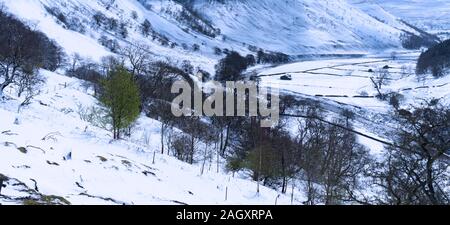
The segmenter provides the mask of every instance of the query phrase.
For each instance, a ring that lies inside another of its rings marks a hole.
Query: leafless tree
[[[129,45],[121,49],[120,53],[125,59],[131,66],[131,72],[133,76],[143,75],[142,74],[147,64],[149,64],[150,57],[148,51],[149,47],[147,45],[140,43],[141,44],[137,44]]]
[[[382,87],[383,89],[384,85],[388,85],[390,82],[391,75],[387,69],[381,68],[383,69],[379,69],[374,73],[374,77],[372,77],[370,78],[374,86],[374,87],[377,91],[380,98],[384,98],[385,95],[382,92]]]
[[[359,189],[361,184],[359,178],[365,171],[365,167],[369,161],[368,150],[358,143],[355,135],[347,130],[352,129],[350,121],[345,117],[337,119],[332,123],[341,125],[339,127],[319,121],[314,118],[323,116],[320,110],[315,106],[311,106],[306,110],[306,115],[310,115],[310,118],[304,119],[298,121],[298,134],[297,138],[298,154],[300,155],[299,166],[301,170],[300,174],[304,184],[303,190],[307,198],[305,204],[312,205],[321,203],[326,204],[342,204],[350,199],[349,193],[352,194],[355,189]],[[341,128],[346,127],[347,129]]]
[[[448,106],[442,104],[437,100],[432,100],[424,103],[418,107],[414,107],[411,111],[401,110],[397,111],[396,118],[400,127],[393,133],[394,141],[400,147],[393,147],[389,148],[386,154],[386,162],[378,164],[374,173],[375,183],[383,189],[382,196],[378,201],[387,204],[450,204],[448,188],[448,180],[447,173],[449,160],[450,138],[450,110]]]
[[[401,68],[401,72],[400,70],[401,76],[401,78],[409,77],[409,76],[413,75],[414,71],[413,73],[413,68],[410,66],[402,65]]]
[[[45,79],[38,73],[40,72],[32,72],[30,73],[25,73],[20,76],[18,80],[17,78],[16,84],[18,88],[17,93],[18,91],[18,97],[24,97],[22,102],[19,106],[18,108],[18,112],[20,112],[20,109],[25,106],[30,104],[33,98],[41,93],[40,89],[40,85],[44,83]]]

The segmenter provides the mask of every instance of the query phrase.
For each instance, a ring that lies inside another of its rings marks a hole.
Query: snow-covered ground
[[[109,51],[98,43],[98,39],[103,35],[119,41],[122,46],[132,44],[145,44],[155,59],[166,60],[176,63],[188,60],[195,66],[199,66],[209,72],[214,72],[214,65],[222,56],[214,54],[214,48],[234,50],[243,54],[256,53],[249,50],[250,46],[292,55],[315,54],[338,54],[363,53],[401,47],[400,37],[404,32],[417,33],[387,11],[381,11],[376,15],[371,15],[343,0],[328,0],[324,1],[306,0],[291,0],[281,1],[275,0],[213,1],[199,0],[193,1],[195,10],[204,18],[201,22],[221,31],[219,36],[211,37],[197,31],[183,19],[201,20],[194,17],[186,19],[182,16],[183,6],[172,0],[116,0],[108,8],[108,1],[97,0],[93,1],[76,0],[68,1],[42,0],[2,0],[6,10],[34,26],[59,43],[68,54],[78,53],[82,56],[97,61],[103,56],[108,55]],[[116,19],[118,23],[125,24],[129,35],[125,40],[118,35],[94,25],[93,16],[97,13],[102,13],[108,18]],[[140,31],[141,25],[146,18],[150,22],[154,31],[168,38],[175,46],[163,46],[152,38],[143,36]],[[69,29],[55,16],[51,15],[50,10],[65,17],[68,23],[75,23],[75,29]],[[194,43],[200,47],[199,51],[191,50]]]
[[[400,45],[399,37],[403,31],[398,27],[382,22],[347,3],[345,0],[325,0],[321,1],[309,0],[287,0],[283,1],[265,0],[217,1],[195,0],[195,7],[201,12],[206,15],[209,20],[214,21],[215,25],[221,29],[223,34],[234,40],[258,46],[263,46],[267,49],[286,53],[294,55],[299,54],[305,54],[365,52],[369,49],[377,49],[394,48]]]
[[[48,81],[42,88],[42,94],[36,97],[32,104],[17,113],[18,100],[10,99],[0,103],[0,173],[10,178],[1,192],[0,204],[24,204],[22,197],[36,196],[35,191],[46,196],[59,196],[74,204],[276,204],[290,204],[290,196],[280,195],[277,191],[263,187],[260,194],[256,194],[256,183],[236,177],[221,170],[218,174],[215,165],[207,164],[204,174],[201,176],[201,165],[189,165],[169,156],[158,154],[160,148],[159,123],[143,116],[137,122],[132,137],[119,141],[113,141],[109,132],[80,119],[80,106],[87,107],[95,105],[96,101],[78,80],[46,71],[41,71]],[[151,163],[156,150],[155,164]],[[11,98],[10,92],[7,88],[6,95]],[[296,199],[294,203],[299,204],[300,200]],[[66,158],[71,152],[71,159]],[[224,201],[227,193],[228,199]]]
[[[394,60],[390,53],[376,54],[358,58],[334,59],[320,59],[303,61],[266,69],[260,69],[259,75],[262,81],[262,85],[280,88],[281,92],[307,99],[318,101],[331,117],[340,115],[343,109],[352,111],[355,115],[353,122],[354,128],[361,133],[389,142],[389,134],[396,126],[390,122],[393,111],[393,107],[389,104],[389,100],[385,101],[376,98],[377,92],[370,78],[376,77],[376,70],[384,70],[389,72],[390,82],[382,87],[381,92],[386,93],[396,92],[400,94],[400,107],[407,108],[412,105],[418,105],[424,101],[434,98],[440,99],[443,104],[450,104],[450,76],[446,76],[436,79],[430,75],[424,79],[419,81],[415,74],[415,65],[419,52],[411,51],[397,52]],[[373,156],[378,157],[383,153],[385,146],[381,143],[358,135],[359,142],[368,147]],[[291,75],[292,80],[282,80],[281,77],[287,74]],[[386,65],[390,69],[383,69]]]
[[[221,168],[219,174],[215,169],[214,162],[207,162],[205,173],[201,175],[201,165],[189,165],[169,156],[159,154],[160,145],[159,122],[143,116],[139,118],[131,137],[120,141],[112,141],[110,131],[95,126],[81,119],[80,112],[98,104],[82,81],[42,70],[46,83],[31,105],[24,108],[17,114],[17,107],[21,100],[15,99],[13,90],[8,88],[5,92],[7,99],[0,104],[0,173],[10,178],[8,185],[1,191],[0,204],[23,204],[23,197],[32,196],[34,192],[47,196],[60,196],[72,204],[275,204],[290,204],[290,197],[268,188],[263,188],[260,195],[256,194],[256,184],[244,177],[238,176],[234,177]],[[448,103],[450,99],[449,76],[438,79],[429,78],[419,83],[414,75],[401,77],[402,67],[407,68],[413,65],[417,52],[398,53],[396,59],[381,55],[360,58],[319,60],[299,62],[268,69],[261,73],[265,85],[276,85],[287,91],[318,99],[331,104],[344,103],[349,107],[355,107],[367,113],[367,117],[378,114],[383,115],[389,111],[390,105],[375,98],[363,98],[353,97],[364,91],[370,96],[376,94],[370,79],[373,74],[368,69],[375,70],[388,65],[393,81],[384,88],[402,93],[405,100],[402,105],[408,105],[423,98],[440,97]],[[373,136],[383,138],[383,134],[370,125],[377,123],[374,116],[371,122],[355,120],[356,129]],[[373,154],[380,154],[384,145],[360,136],[360,142],[370,147]],[[287,73],[292,75],[293,81],[281,81],[280,76]],[[299,204],[305,199],[300,195],[296,195],[294,203]],[[71,159],[63,159],[71,153]],[[155,151],[155,164],[152,163]],[[229,198],[225,202],[225,194]]]
[[[388,102],[380,100],[376,98],[377,92],[371,79],[376,77],[376,70],[384,70],[383,67],[388,66],[390,82],[381,88],[383,93],[396,92],[403,95],[403,105],[413,104],[421,99],[432,98],[442,98],[446,103],[450,102],[450,77],[447,76],[437,79],[431,77],[419,82],[415,74],[415,66],[419,53],[417,52],[399,52],[394,60],[391,56],[378,55],[349,59],[316,60],[294,63],[268,69],[260,73],[263,85],[272,86],[276,85],[282,89],[317,97],[328,99],[339,102],[376,111],[385,112],[389,109]],[[293,77],[291,81],[284,81],[279,78],[285,74],[289,74]]]
[[[273,67],[262,65],[252,68],[259,71],[264,85],[276,86],[292,94],[320,101],[335,113],[346,107],[367,118],[354,120],[357,131],[383,138],[384,120],[391,109],[388,103],[374,98],[377,93],[370,78],[374,76],[374,72],[388,65],[391,82],[382,87],[382,92],[397,92],[403,95],[402,105],[406,106],[424,98],[440,98],[450,104],[450,75],[439,79],[428,78],[419,82],[413,73],[419,52],[402,52],[400,38],[405,31],[416,34],[416,30],[404,23],[386,7],[373,1],[345,0],[258,0],[234,0],[226,1],[194,0],[194,8],[206,19],[198,23],[210,22],[212,27],[221,30],[221,35],[211,37],[200,33],[180,19],[183,6],[171,0],[117,0],[109,7],[105,6],[111,1],[97,0],[92,1],[76,0],[67,1],[45,0],[0,0],[8,11],[57,42],[70,57],[75,53],[98,62],[105,56],[115,55],[97,41],[103,35],[118,41],[122,46],[138,44],[146,46],[152,60],[165,60],[178,65],[184,60],[189,60],[192,64],[212,73],[218,60],[223,57],[214,53],[214,47],[238,51],[243,54],[253,53],[249,46],[296,55],[335,54],[362,54],[361,58],[314,59]],[[5,91],[6,100],[0,101],[0,174],[9,178],[1,190],[0,204],[45,203],[98,204],[270,204],[291,204],[290,196],[281,194],[274,190],[263,187],[260,194],[256,194],[256,184],[242,174],[235,177],[223,170],[223,164],[218,174],[213,162],[207,162],[205,172],[201,173],[201,165],[189,165],[169,156],[160,154],[160,122],[141,116],[137,122],[132,136],[120,141],[113,141],[109,132],[82,119],[80,113],[97,105],[97,101],[80,80],[41,70],[46,80],[41,92],[30,105],[17,112],[19,102],[11,88]],[[100,12],[127,25],[128,35],[127,39],[92,25],[93,15]],[[145,18],[151,22],[153,30],[178,45],[170,47],[142,35],[139,29]],[[77,19],[78,28],[85,27],[83,32],[70,30],[49,13],[48,8],[61,12],[68,20]],[[360,136],[360,142],[370,147],[375,155],[383,150],[382,144]],[[304,199],[301,195],[295,195],[294,204],[301,204]],[[284,81],[279,78],[287,73],[292,76],[292,81]],[[199,52],[191,50],[194,43],[200,46]],[[390,55],[390,51],[398,51],[394,60]],[[405,0],[395,6],[402,7],[406,6]],[[439,31],[446,31],[443,25]]]

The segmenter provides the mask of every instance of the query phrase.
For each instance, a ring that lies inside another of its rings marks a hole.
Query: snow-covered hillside
[[[42,88],[42,92],[29,107],[24,108],[17,114],[18,99],[11,99],[0,102],[0,173],[10,179],[4,183],[6,187],[1,190],[0,204],[67,203],[65,199],[72,204],[276,204],[290,204],[290,196],[280,195],[275,191],[265,187],[256,196],[256,183],[227,174],[222,170],[217,174],[216,164],[207,164],[201,176],[201,166],[183,163],[172,157],[157,153],[153,165],[153,153],[159,149],[159,136],[160,123],[143,116],[137,122],[132,137],[126,140],[112,142],[109,131],[96,127],[80,118],[80,109],[96,105],[96,100],[92,97],[79,80],[45,71],[41,71],[48,83]]]
[[[238,1],[231,1],[196,1],[196,7],[200,12],[204,12],[209,20],[213,21],[222,30],[223,34],[235,40],[258,46],[264,46],[269,49],[293,54],[312,53],[334,53],[345,50],[364,50],[369,49],[392,48],[400,46],[399,36],[402,32],[394,27],[390,26],[375,19],[343,1],[336,1],[290,0],[281,2],[270,0],[254,1],[248,0]]]
[[[7,10],[22,19],[35,26],[60,44],[69,54],[76,53],[97,60],[111,51],[112,39],[123,45],[143,43],[156,58],[178,62],[189,60],[195,65],[212,72],[214,63],[222,56],[214,54],[215,48],[235,50],[245,54],[260,48],[266,50],[286,53],[292,55],[330,53],[328,54],[363,52],[391,48],[401,48],[401,36],[405,31],[414,33],[415,31],[396,20],[395,17],[383,11],[383,18],[390,18],[386,21],[373,17],[343,0],[322,1],[306,0],[289,0],[280,2],[276,0],[245,1],[194,1],[192,8],[171,0],[120,0],[110,1],[98,0],[92,1],[76,0],[66,1],[44,0],[2,0]],[[141,34],[141,26],[147,20],[151,25],[151,31],[149,36]],[[101,46],[99,42],[108,47]]]
[[[201,48],[199,52],[192,51],[192,44],[202,45],[202,40],[196,40],[196,35],[187,33],[175,24],[146,9],[143,5],[136,1],[120,0],[108,7],[107,1],[85,1],[81,0],[71,1],[37,0],[2,0],[8,11],[43,32],[50,38],[56,40],[70,56],[75,53],[84,58],[89,58],[95,61],[99,62],[102,57],[114,54],[113,48],[116,44],[121,46],[134,45],[142,45],[153,56],[153,60],[169,60],[175,64],[180,63],[184,60],[188,60],[208,71],[212,71],[217,58],[211,56],[214,49]],[[154,32],[155,38],[142,35],[140,28],[145,20],[151,21],[151,28]],[[93,18],[97,14],[103,17],[102,24],[96,24]],[[119,28],[127,31],[126,37],[116,32]],[[105,39],[102,46],[101,38]],[[177,44],[169,46],[172,42]],[[137,18],[133,18],[136,12]],[[187,46],[185,50],[183,44]]]
[[[397,0],[393,1],[377,0],[350,0],[351,3],[367,5],[368,4],[373,5],[377,5],[377,7],[382,7],[386,11],[399,17],[411,24],[425,30],[430,33],[438,35],[442,38],[446,39],[450,37],[450,1],[446,0],[423,1],[413,0]]]

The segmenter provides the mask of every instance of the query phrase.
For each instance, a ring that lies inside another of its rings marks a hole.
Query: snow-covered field
[[[382,93],[396,92],[403,95],[403,105],[413,104],[422,99],[431,98],[442,98],[446,103],[450,102],[450,77],[446,76],[442,78],[436,79],[428,77],[424,80],[419,82],[415,74],[415,66],[419,53],[417,52],[403,52],[398,54],[394,59],[389,56],[378,55],[349,59],[338,59],[306,61],[284,65],[266,70],[259,74],[262,78],[263,84],[269,86],[276,86],[282,89],[294,92],[331,100],[376,111],[385,112],[389,109],[388,102],[376,99],[377,92],[370,78],[376,77],[376,71],[388,66],[389,78],[389,83],[382,87]],[[292,80],[284,81],[279,78],[286,74],[292,75]]]
[[[221,170],[218,174],[215,165],[207,164],[204,174],[201,176],[201,166],[186,164],[172,157],[158,153],[160,148],[159,135],[160,123],[142,116],[134,128],[133,136],[126,140],[112,142],[108,131],[94,126],[80,119],[79,111],[80,105],[87,107],[94,105],[96,101],[77,79],[70,78],[46,71],[41,72],[47,79],[47,84],[42,88],[42,92],[31,105],[17,113],[18,100],[12,99],[0,103],[0,173],[10,178],[1,192],[0,204],[23,204],[24,198],[36,195],[34,191],[47,196],[51,195],[63,197],[72,204],[273,204],[290,204],[290,196],[280,195],[277,191],[262,187],[260,195],[256,194],[256,183],[236,177]],[[156,150],[155,164],[151,163]],[[21,182],[26,186],[14,185]],[[300,200],[296,199],[294,204],[299,204]],[[67,159],[70,152],[71,158]],[[225,194],[228,198],[225,202]]]
[[[330,113],[330,116],[335,116],[341,113],[343,108],[354,112],[356,116],[353,121],[355,129],[362,133],[385,141],[389,141],[389,133],[395,126],[389,122],[394,109],[389,100],[383,101],[375,97],[378,93],[370,79],[376,77],[376,70],[388,71],[390,81],[380,89],[384,93],[400,93],[400,107],[407,108],[412,105],[418,105],[433,98],[440,99],[443,104],[450,104],[450,76],[446,76],[436,79],[430,75],[419,81],[415,73],[415,66],[420,53],[413,51],[401,51],[396,54],[395,60],[390,53],[368,55],[360,58],[317,59],[293,63],[267,69],[258,69],[262,85],[280,88],[281,92],[320,102],[323,108]],[[359,142],[369,148],[373,156],[378,157],[384,152],[384,145],[376,141],[358,135]],[[283,75],[291,75],[292,80],[281,80]],[[386,65],[389,69],[383,69]]]

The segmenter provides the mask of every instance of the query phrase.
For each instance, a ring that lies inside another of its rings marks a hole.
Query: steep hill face
[[[283,52],[290,55],[362,52],[402,47],[402,37],[406,33],[419,33],[387,12],[383,11],[383,19],[368,14],[344,0],[323,1],[303,0],[262,0],[258,1],[244,0],[219,1],[213,0],[99,0],[92,1],[76,0],[67,1],[45,0],[3,0],[6,10],[31,24],[55,40],[70,54],[77,53],[95,60],[116,51],[116,47],[129,44],[144,43],[156,58],[178,62],[189,60],[211,72],[216,61],[221,57],[217,50],[235,50],[245,54],[254,52],[260,48],[269,51]]]
[[[399,37],[403,31],[378,20],[368,15],[344,1],[324,1],[300,0],[275,1],[271,0],[253,1],[248,0],[216,1],[206,1],[198,0],[193,3],[195,9],[201,12],[221,30],[222,34],[232,39],[258,46],[264,46],[268,49],[282,51],[289,54],[312,53],[319,53],[356,50],[393,48],[400,45]]]
[[[403,35],[401,37],[402,45],[407,48],[413,48],[428,47],[439,42],[439,37],[435,35],[437,32],[434,33],[430,27],[420,23],[416,18],[411,18],[398,10],[401,5],[406,6],[410,3],[414,3],[417,4],[417,2],[407,1],[401,1],[396,6],[394,2],[398,1],[390,1],[386,2],[382,1],[366,0],[349,0],[349,2],[374,18],[399,30],[403,31]],[[415,8],[414,4],[412,4],[412,10],[414,11],[414,15],[418,15],[423,14],[421,10],[419,14],[419,8]],[[426,16],[428,22],[430,18],[434,18],[434,16]],[[430,34],[425,31],[432,31]],[[416,42],[414,44],[410,42]]]
[[[415,26],[419,27],[431,33],[439,35],[442,38],[446,38],[450,37],[450,2],[446,0],[423,1],[415,0],[399,0],[393,1],[375,0],[371,1],[382,5],[388,11],[396,15],[401,18],[406,20]]]

